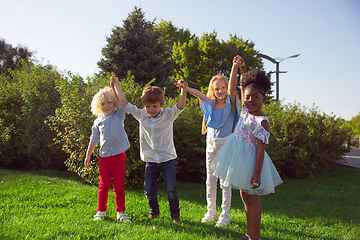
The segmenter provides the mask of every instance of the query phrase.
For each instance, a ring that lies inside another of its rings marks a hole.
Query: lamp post
[[[276,72],[275,70],[276,76],[276,101],[280,100],[279,99],[279,73],[287,73],[285,72],[280,72],[279,70],[279,66],[280,62],[281,62],[287,59],[291,58],[295,58],[299,56],[300,54],[293,55],[286,58],[280,58],[279,61],[276,60],[272,58],[271,57],[264,54],[259,53],[258,56],[262,58],[266,59],[276,64]]]

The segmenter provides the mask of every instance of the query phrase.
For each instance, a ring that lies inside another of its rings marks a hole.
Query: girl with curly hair
[[[240,83],[241,91],[242,109],[240,118],[234,131],[215,157],[211,165],[214,170],[214,175],[218,177],[222,180],[224,186],[240,189],[240,194],[245,207],[247,223],[247,232],[243,237],[244,240],[250,239],[255,240],[260,239],[260,228],[262,208],[260,202],[260,195],[266,195],[270,193],[275,193],[274,188],[283,182],[265,149],[265,144],[269,144],[270,129],[270,125],[267,117],[263,115],[261,108],[266,99],[265,94],[271,89],[271,83],[265,72],[255,69],[246,72],[246,65],[242,57],[236,55],[233,60],[233,69],[229,85],[236,86],[237,78],[237,69],[240,68],[241,72],[245,72],[241,77]]]

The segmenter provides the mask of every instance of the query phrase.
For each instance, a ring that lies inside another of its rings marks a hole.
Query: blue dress
[[[264,120],[268,121],[267,117],[263,116],[252,116],[249,112],[247,108],[243,106],[240,118],[234,131],[229,137],[225,144],[221,148],[211,164],[211,166],[214,170],[214,175],[221,179],[225,187],[239,188],[244,192],[256,195],[266,195],[275,192],[274,188],[278,185],[282,183],[282,181],[269,155],[265,152],[263,166],[261,174],[261,185],[256,189],[251,189],[250,180],[255,170],[256,158],[256,151],[257,139],[262,140],[265,144],[269,143],[270,132],[266,131],[260,123]]]

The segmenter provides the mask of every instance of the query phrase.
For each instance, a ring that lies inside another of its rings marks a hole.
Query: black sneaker
[[[180,223],[181,221],[180,216],[178,215],[173,215],[172,217],[172,221],[176,223]]]
[[[155,214],[154,212],[150,212],[148,218],[150,219],[154,219],[160,216],[158,215],[160,214]]]

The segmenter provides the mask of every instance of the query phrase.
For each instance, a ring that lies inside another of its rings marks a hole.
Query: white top
[[[145,108],[140,110],[135,106],[128,102],[125,107],[125,112],[133,115],[135,119],[139,121],[140,147],[140,156],[143,161],[148,162],[154,162],[159,163],[168,161],[177,158],[177,156],[173,140],[173,124],[183,110],[178,109],[177,104],[170,108],[168,107],[162,110],[156,118],[146,115],[146,111]]]

